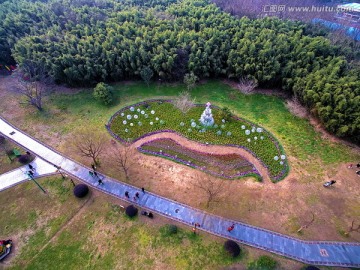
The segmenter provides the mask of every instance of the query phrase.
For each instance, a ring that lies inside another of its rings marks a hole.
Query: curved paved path
[[[356,267],[360,267],[360,243],[313,241],[304,241],[274,232],[206,213],[188,206],[148,192],[143,194],[138,188],[134,187],[102,175],[104,185],[98,186],[97,180],[88,174],[89,168],[63,156],[55,150],[46,146],[12,126],[0,117],[0,130],[2,133],[45,160],[54,165],[61,166],[62,170],[101,191],[108,194],[148,209],[159,214],[191,226],[192,222],[197,222],[201,224],[201,230],[226,238],[287,257],[309,264],[335,266]],[[127,200],[124,195],[125,190],[130,193],[131,199],[137,191],[141,193],[139,200],[135,202],[131,200]],[[230,233],[226,230],[233,222],[236,228]],[[9,134],[15,131],[12,136]]]

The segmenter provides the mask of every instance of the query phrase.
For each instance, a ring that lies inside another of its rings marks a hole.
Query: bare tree
[[[300,227],[297,231],[299,233],[304,229],[308,228],[314,221],[314,213],[311,212],[312,216],[312,219],[304,225]]]
[[[241,92],[245,94],[251,94],[258,85],[256,81],[253,79],[241,78],[239,79],[238,88],[240,91]]]
[[[198,182],[194,183],[194,186],[200,189],[204,192],[206,193],[207,200],[206,205],[206,207],[209,207],[210,203],[213,202],[218,202],[219,200],[225,192],[224,188],[225,182],[227,180],[221,179],[217,179],[207,175],[201,174],[201,177],[200,175],[196,178],[198,178]]]
[[[18,89],[20,93],[24,95],[26,99],[25,103],[36,107],[39,111],[43,111],[43,97],[51,81],[51,79],[47,74],[43,65],[39,66],[39,65],[29,61],[24,63],[19,72],[22,74],[17,74],[18,78],[19,85]]]
[[[81,155],[87,157],[91,158],[93,162],[95,165],[99,165],[99,157],[103,151],[104,149],[104,144],[105,140],[102,134],[92,131],[94,130],[86,129],[82,129],[74,138],[73,142],[78,150],[79,150]]]
[[[188,112],[194,105],[195,101],[195,99],[191,99],[190,93],[186,91],[180,93],[180,95],[174,99],[173,103],[175,107],[176,107],[182,111],[184,113]]]
[[[301,104],[296,95],[294,95],[292,99],[288,99],[286,102],[286,106],[291,113],[301,118],[307,118],[308,116],[308,110],[303,106]]]
[[[114,155],[116,163],[117,164],[120,171],[124,173],[127,180],[129,180],[129,171],[134,162],[133,155],[134,157],[133,149],[128,144],[124,145],[126,146],[118,147],[114,144]]]
[[[351,232],[359,232],[360,234],[360,225],[359,225],[356,227],[354,227],[354,225],[355,221],[353,219],[351,227],[349,228],[348,232],[347,232],[344,234],[348,236]]]

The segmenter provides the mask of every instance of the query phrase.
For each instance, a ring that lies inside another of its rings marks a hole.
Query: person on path
[[[359,163],[355,166],[358,168],[360,168],[360,163]]]
[[[98,175],[96,171],[94,171],[93,173],[97,178],[98,176]]]
[[[125,193],[125,197],[128,198],[129,198],[129,192],[127,190]]]
[[[196,226],[192,228],[193,233],[196,234]]]
[[[28,164],[28,166],[31,171],[35,171],[35,168],[30,164]]]
[[[89,175],[93,177],[94,175],[92,171],[89,171]]]
[[[137,199],[135,195],[133,198],[133,199],[136,203],[136,199]]]
[[[98,185],[104,185],[103,181],[99,178],[98,181]]]
[[[228,227],[227,231],[230,232],[234,229],[235,225],[236,224],[232,224],[232,225]]]
[[[143,186],[141,189],[144,194],[145,192],[145,190]]]
[[[91,166],[94,172],[95,170],[96,172],[96,166],[93,164],[91,164]]]
[[[360,171],[356,171],[356,174],[360,176]]]
[[[137,197],[135,198],[139,198],[139,192],[136,192],[135,196]]]
[[[28,171],[28,174],[32,176],[34,176],[34,173],[32,171]]]
[[[352,169],[353,168],[353,164],[349,164],[348,169]]]

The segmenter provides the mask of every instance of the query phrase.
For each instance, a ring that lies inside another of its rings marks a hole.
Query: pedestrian
[[[94,171],[93,173],[97,178],[98,176],[98,175],[96,171]]]
[[[145,192],[145,190],[143,186],[141,189],[144,194]]]
[[[30,164],[28,164],[29,169],[33,171],[35,171],[35,168]]]
[[[102,180],[99,178],[98,181],[98,185],[102,185],[101,184],[103,185],[104,184]]]
[[[133,198],[133,199],[136,203],[136,199],[137,199],[135,195]]]
[[[335,180],[331,180],[330,182],[330,186],[336,183],[336,181]]]
[[[356,165],[358,169],[359,167],[360,169],[360,163],[359,163]]]
[[[235,225],[236,224],[233,224],[229,227],[228,227],[227,231],[230,232],[234,229]]]
[[[199,223],[195,223],[195,226],[200,227],[200,224]]]
[[[129,192],[127,190],[125,193],[126,198],[129,198]]]
[[[153,218],[153,216],[152,212],[149,212],[148,215],[149,218]]]
[[[34,173],[32,171],[28,171],[28,175],[29,174],[32,176],[34,176]]]
[[[356,171],[356,174],[360,176],[360,171]]]
[[[136,192],[135,196],[138,198],[139,198],[139,192]]]
[[[89,175],[93,177],[94,175],[92,171],[89,171]]]
[[[196,234],[196,226],[192,228],[193,233]]]
[[[95,171],[96,171],[96,166],[93,164],[91,164],[92,169]]]
[[[28,155],[30,155],[32,154],[28,151],[26,151],[27,156]]]
[[[348,169],[352,169],[353,168],[353,164],[349,164]]]

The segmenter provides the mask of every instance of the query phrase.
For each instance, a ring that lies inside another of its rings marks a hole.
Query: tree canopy
[[[93,85],[99,82],[106,82],[145,77],[154,79],[183,81],[185,74],[193,74],[201,79],[209,77],[248,78],[255,81],[262,87],[279,87],[287,91],[294,91],[302,102],[317,115],[327,129],[341,137],[346,137],[360,142],[360,106],[359,69],[354,59],[346,58],[349,50],[323,36],[317,36],[303,23],[270,18],[252,20],[246,17],[236,18],[225,12],[207,0],[153,0],[149,1],[135,0],[45,0],[41,1],[29,0],[19,0],[0,3],[0,63],[18,63],[20,67],[29,61],[45,68],[50,76],[57,82],[72,85]]]

